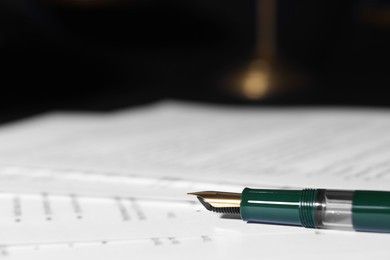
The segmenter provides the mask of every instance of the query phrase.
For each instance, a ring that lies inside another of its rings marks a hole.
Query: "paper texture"
[[[276,259],[294,258],[307,259],[322,259],[338,256],[361,259],[367,256],[390,257],[389,235],[307,229],[296,227],[248,224],[236,219],[225,218],[207,211],[186,193],[203,190],[222,190],[239,192],[246,186],[256,188],[326,188],[390,190],[390,111],[384,110],[303,108],[296,109],[241,108],[198,105],[171,102],[164,102],[137,109],[103,114],[53,113],[0,127],[0,192],[0,257],[7,259],[126,259],[130,256],[140,259],[155,258],[165,254],[172,259],[194,259],[216,257],[257,259],[261,257]]]

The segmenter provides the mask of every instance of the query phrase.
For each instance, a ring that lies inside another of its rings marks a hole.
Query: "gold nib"
[[[194,195],[197,196],[199,200],[208,210],[212,210],[213,212],[212,208],[240,208],[241,198],[241,194],[239,193],[226,192],[214,191],[201,191],[199,192],[191,192],[186,194],[190,195]]]

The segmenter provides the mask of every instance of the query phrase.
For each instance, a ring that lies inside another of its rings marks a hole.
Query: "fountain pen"
[[[240,193],[235,193],[212,191],[208,191],[188,193],[190,195],[195,195],[207,210],[219,213],[232,214],[240,215],[241,219],[248,222],[302,226],[308,228],[334,229],[390,233],[390,192],[386,191],[349,190],[314,189],[292,190],[260,189],[254,189],[246,188]]]

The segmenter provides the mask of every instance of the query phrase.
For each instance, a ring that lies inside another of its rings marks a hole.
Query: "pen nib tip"
[[[197,196],[197,197],[200,202],[207,210],[219,213],[240,214],[240,194],[214,191],[204,191],[200,192],[191,192],[186,194],[193,195]]]

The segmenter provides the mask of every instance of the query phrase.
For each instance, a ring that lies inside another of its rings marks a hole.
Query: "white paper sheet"
[[[240,109],[186,105],[174,103],[164,103],[139,110],[102,115],[81,115],[75,116],[60,114],[47,115],[40,119],[7,127],[0,132],[0,163],[6,166],[38,166],[52,169],[93,171],[118,176],[139,175],[150,178],[159,178],[178,179],[208,182],[214,181],[245,185],[257,185],[264,184],[277,185],[352,188],[369,188],[386,189],[390,188],[390,131],[390,112],[383,110],[303,109]]]
[[[204,236],[189,238],[177,238],[171,237],[155,238],[133,241],[109,241],[104,243],[96,241],[80,244],[71,244],[31,245],[4,247],[0,249],[0,258],[12,260],[25,259],[36,259],[47,260],[56,259],[60,260],[64,259],[115,259],[119,260],[132,259],[152,259],[161,258],[194,260],[199,259],[281,259],[299,259],[308,260],[317,259],[322,260],[335,259],[354,259],[358,260],[373,259],[386,259],[390,256],[387,245],[390,241],[389,236],[381,234],[355,234],[351,232],[322,232],[291,233],[285,234],[278,233],[270,234],[223,236]]]

